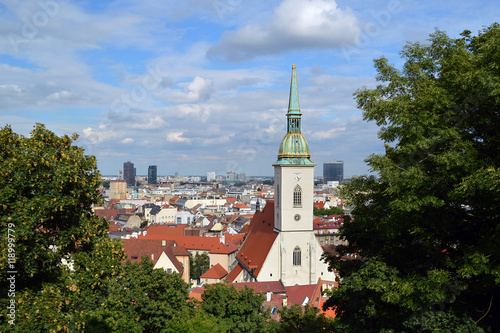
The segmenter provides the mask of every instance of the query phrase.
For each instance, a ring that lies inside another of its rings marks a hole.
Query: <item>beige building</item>
[[[110,199],[126,199],[127,193],[127,185],[126,181],[122,180],[111,180],[110,183]]]

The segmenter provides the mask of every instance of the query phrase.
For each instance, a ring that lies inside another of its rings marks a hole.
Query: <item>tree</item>
[[[210,259],[207,253],[197,253],[194,255],[190,254],[190,278],[193,279],[198,278],[206,272],[210,267]]]
[[[7,270],[17,270],[16,283],[17,291],[24,288],[39,289],[44,282],[53,282],[58,280],[62,273],[61,260],[71,254],[90,251],[97,240],[107,236],[107,222],[95,216],[92,212],[92,205],[98,203],[101,197],[97,189],[101,181],[94,157],[85,155],[83,149],[72,145],[77,135],[59,137],[49,131],[42,124],[37,124],[29,137],[24,137],[13,132],[9,126],[0,129],[0,161],[0,219],[2,242],[0,242],[0,274],[5,274]],[[15,269],[7,269],[10,265],[7,254],[9,231],[15,242]],[[5,276],[2,275],[0,286],[5,287]]]
[[[321,209],[314,207],[313,212],[313,214],[316,216],[331,215],[344,215],[345,213],[346,212],[342,209],[337,207],[332,207],[328,209],[323,208]]]
[[[429,44],[412,43],[404,47],[401,55],[405,61],[402,71],[397,69],[384,58],[375,60],[379,85],[374,89],[361,88],[355,94],[358,106],[362,109],[365,120],[374,121],[380,126],[379,137],[386,143],[384,154],[372,155],[366,160],[378,177],[361,177],[344,186],[341,195],[354,205],[352,222],[344,223],[341,233],[350,245],[337,247],[340,257],[330,257],[332,267],[338,269],[343,279],[338,289],[332,291],[327,306],[336,306],[342,331],[378,332],[383,330],[424,332],[445,327],[450,331],[492,331],[499,327],[500,297],[500,138],[498,131],[500,124],[500,25],[495,23],[473,36],[466,30],[455,40],[439,30],[430,36]],[[341,256],[348,253],[359,254],[358,260],[342,261]]]
[[[321,332],[332,332],[334,328],[333,320],[328,318],[323,314],[319,314],[319,309],[310,306],[309,304],[305,306],[304,311],[300,305],[294,304],[291,308],[285,307],[279,310],[280,318],[279,327],[278,331],[283,333],[288,332],[304,332],[308,333]]]
[[[258,332],[265,331],[267,326],[267,321],[270,317],[269,310],[264,311],[262,305],[265,298],[262,294],[256,294],[253,289],[245,287],[239,290],[232,285],[225,283],[216,283],[218,284],[207,285],[202,297],[201,307],[206,313],[215,317],[221,326],[226,328],[229,332]]]
[[[57,136],[38,123],[28,138],[15,134],[9,126],[0,129],[0,231],[2,238],[0,245],[0,270],[2,293],[0,297],[0,332],[40,332],[44,331],[95,332],[111,331],[126,332],[160,331],[168,328],[169,321],[188,310],[188,297],[187,286],[177,274],[168,274],[162,270],[154,270],[150,260],[145,259],[139,264],[122,264],[125,258],[122,241],[110,239],[107,234],[108,226],[106,221],[95,216],[91,206],[100,202],[99,186],[100,178],[94,157],[85,155],[83,149],[72,145],[77,136]]]
[[[161,269],[153,269],[153,262],[147,257],[143,257],[140,263],[126,262],[120,275],[110,281],[106,287],[106,294],[92,301],[95,305],[86,311],[86,331],[97,332],[110,332],[135,331],[156,332],[168,330],[172,319],[184,313],[189,310],[188,295],[188,285],[184,282],[179,274],[169,274]]]

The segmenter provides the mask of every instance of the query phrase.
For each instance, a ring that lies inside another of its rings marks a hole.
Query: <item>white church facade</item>
[[[287,117],[287,132],[280,145],[277,160],[274,164],[275,188],[275,196],[274,205],[270,200],[262,212],[257,212],[252,220],[249,233],[237,256],[237,263],[226,278],[232,282],[275,281],[280,280],[285,286],[315,284],[319,278],[326,280],[334,280],[336,275],[328,270],[328,265],[322,260],[323,250],[313,231],[313,204],[314,170],[315,163],[311,161],[308,144],[301,131],[301,114],[299,104],[295,65],[293,65],[291,82],[290,95]]]

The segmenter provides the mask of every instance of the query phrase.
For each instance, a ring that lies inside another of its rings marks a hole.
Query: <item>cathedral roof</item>
[[[296,68],[294,64],[292,67],[292,72],[290,92],[289,103],[287,115],[287,132],[280,144],[278,155],[278,160],[272,165],[309,165],[314,166],[316,164],[310,160],[310,156],[309,147],[307,141],[301,132],[301,115],[299,102],[298,91],[296,76]]]
[[[274,231],[274,202],[270,201],[269,202],[262,211],[255,214],[250,226],[251,230],[236,257],[238,263],[233,269],[228,276],[227,279],[232,282],[244,268],[253,275],[257,277],[278,234],[278,233]]]

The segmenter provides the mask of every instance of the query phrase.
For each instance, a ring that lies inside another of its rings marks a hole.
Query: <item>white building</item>
[[[330,280],[335,280],[335,274],[328,271],[328,265],[321,260],[323,251],[313,231],[313,207],[314,169],[315,163],[310,160],[310,154],[308,144],[301,132],[301,115],[299,105],[295,66],[293,66],[289,106],[287,116],[287,132],[280,145],[277,161],[273,164],[275,176],[275,198],[274,205],[269,202],[261,213],[256,213],[252,221],[251,231],[237,256],[237,264],[227,277],[232,282],[272,281],[281,280],[285,286],[310,284],[315,284],[319,278]]]
[[[207,172],[207,182],[215,181],[216,179],[216,173],[212,171],[213,172]]]

